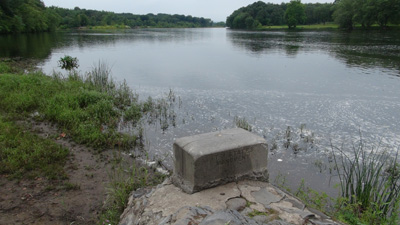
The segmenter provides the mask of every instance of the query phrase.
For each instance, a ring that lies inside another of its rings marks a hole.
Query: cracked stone
[[[250,193],[257,201],[258,202],[262,204],[267,208],[268,208],[271,203],[275,203],[280,201],[282,198],[282,197],[271,192],[265,188],[263,188],[258,191]]]

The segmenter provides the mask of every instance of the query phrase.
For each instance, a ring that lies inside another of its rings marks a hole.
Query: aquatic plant
[[[234,125],[235,123],[236,127],[241,128],[243,129],[251,132],[252,131],[252,127],[248,122],[246,119],[247,118],[241,118],[237,116],[235,116],[234,119]]]
[[[353,145],[351,151],[346,151],[343,146],[340,148],[331,145],[334,161],[340,181],[341,194],[342,198],[338,202],[338,208],[347,210],[352,209],[352,213],[358,217],[362,218],[369,214],[369,220],[373,219],[374,224],[397,218],[400,196],[400,169],[397,158],[398,152],[396,153],[395,157],[391,157],[387,151],[379,151],[379,147],[373,148],[368,152],[361,138],[359,142]],[[371,217],[372,213],[376,216]],[[345,152],[350,152],[351,154]]]
[[[115,84],[111,76],[111,68],[103,61],[99,61],[98,64],[93,66],[91,71],[87,73],[85,78],[85,82],[90,84],[94,87],[99,91],[104,92],[109,92],[114,89],[116,85]]]
[[[72,57],[67,55],[67,56],[62,57],[58,62],[60,68],[70,71],[74,69],[79,67],[78,60],[76,57]]]

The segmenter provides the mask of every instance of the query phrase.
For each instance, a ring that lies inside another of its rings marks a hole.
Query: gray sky
[[[228,16],[235,10],[241,7],[251,4],[258,0],[42,0],[46,6],[56,6],[66,8],[73,8],[77,6],[84,9],[89,9],[109,11],[119,13],[123,12],[137,14],[158,13],[177,14],[190,15],[198,17],[211,18],[214,22],[225,21],[227,16]],[[329,4],[335,0],[302,0],[302,3],[318,3],[316,2],[324,3],[328,2]],[[269,2],[279,4],[283,2],[288,2],[291,0],[271,0],[263,2]]]

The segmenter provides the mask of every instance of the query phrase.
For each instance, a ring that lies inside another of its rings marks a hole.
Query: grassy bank
[[[330,23],[325,23],[327,24],[322,24],[304,25],[299,25],[294,29],[292,30],[324,30],[337,29],[340,27],[336,24]],[[282,25],[280,26],[263,26],[258,30],[285,30],[285,29],[289,30],[287,25]]]
[[[275,30],[291,30],[295,31],[308,30],[339,30],[341,29],[338,24],[332,23],[325,23],[327,24],[322,24],[302,25],[298,25],[293,29],[289,29],[287,25],[275,26],[263,26],[259,28],[256,29],[262,31]],[[356,25],[354,26],[354,30],[382,30],[382,29],[379,25],[375,24],[368,28],[364,28],[360,25]],[[388,30],[399,30],[400,26],[398,25],[390,25],[384,29]]]
[[[135,96],[125,83],[116,84],[109,78],[106,70],[99,69],[95,69],[84,78],[74,73],[65,78],[58,75],[51,77],[39,72],[24,74],[12,74],[7,72],[12,70],[9,66],[3,63],[0,70],[3,71],[0,77],[0,107],[2,111],[15,119],[21,119],[33,117],[37,120],[44,120],[56,123],[63,132],[78,143],[99,148],[117,146],[123,148],[128,148],[135,145],[137,137],[133,135],[122,134],[117,131],[118,125],[120,118],[128,112],[132,115],[129,119],[135,123],[141,118],[142,112],[142,107]]]
[[[143,102],[138,102],[138,96],[123,82],[118,83],[111,78],[109,68],[103,63],[99,63],[89,72],[85,74],[79,74],[70,69],[69,75],[55,74],[49,76],[40,72],[28,72],[19,64],[12,61],[6,62],[0,62],[0,175],[10,178],[27,179],[43,176],[49,179],[69,179],[63,167],[69,158],[69,150],[56,144],[53,137],[42,138],[30,132],[29,128],[21,125],[23,121],[31,121],[51,123],[57,125],[61,138],[69,138],[79,144],[90,147],[99,153],[105,150],[112,150],[112,171],[103,171],[110,174],[109,195],[103,212],[99,217],[100,224],[104,222],[116,224],[127,202],[129,194],[137,188],[161,182],[164,177],[139,165],[124,162],[121,151],[125,149],[129,149],[142,142],[140,122],[143,117],[147,117],[161,124],[168,124],[168,120],[174,118],[168,108],[174,98],[173,93],[169,94],[170,99],[154,100],[150,98]],[[130,124],[133,128],[129,134],[119,132],[120,124]]]

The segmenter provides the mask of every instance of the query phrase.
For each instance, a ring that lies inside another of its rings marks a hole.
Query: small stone
[[[240,212],[241,211],[246,207],[246,203],[247,203],[245,199],[241,198],[232,198],[234,199],[230,199],[226,202],[227,208],[228,209],[235,210]]]
[[[257,222],[257,223],[262,224],[269,222],[269,217],[264,215],[256,215],[258,216],[254,216],[252,219]]]
[[[277,195],[272,193],[265,188],[263,188],[256,192],[252,192],[251,194],[257,201],[258,202],[268,208],[271,203],[279,202],[282,198],[280,195]]]
[[[171,224],[180,225],[186,225],[192,223],[197,224],[201,222],[204,218],[213,213],[213,210],[209,208],[205,207],[193,207],[185,206],[180,209],[175,213],[172,215],[171,220]]]
[[[270,222],[269,222],[265,225],[292,225],[294,224],[290,223],[280,220],[275,220]]]
[[[227,224],[232,225],[254,225],[258,224],[255,221],[246,219],[246,217],[245,217],[238,212],[233,210],[229,210],[222,211],[218,211],[211,215],[206,217],[199,225],[223,225]]]

